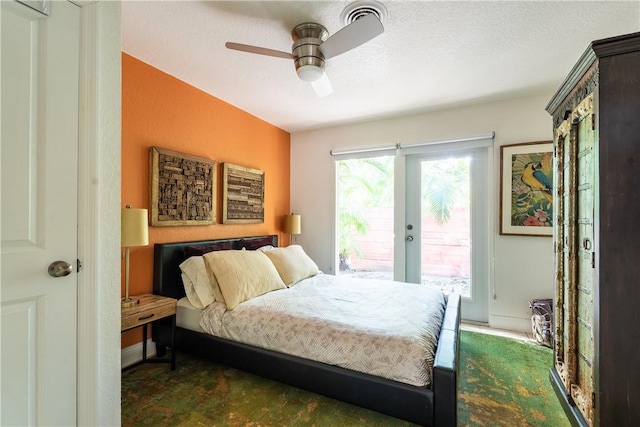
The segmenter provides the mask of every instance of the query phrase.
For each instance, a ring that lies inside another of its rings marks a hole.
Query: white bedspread
[[[222,304],[214,302],[205,309],[200,319],[200,325],[206,332],[220,337],[325,363],[417,386],[429,386],[436,344],[445,308],[445,299],[440,289],[432,286],[396,282],[345,278],[322,274],[318,274],[287,289],[276,290],[242,303],[230,311]]]

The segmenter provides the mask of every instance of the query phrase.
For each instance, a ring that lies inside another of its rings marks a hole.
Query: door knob
[[[406,237],[406,241],[410,242],[414,240],[413,236],[410,235]]]
[[[53,277],[63,277],[68,275],[72,273],[73,269],[72,265],[64,261],[55,261],[49,265],[48,270],[49,275]]]

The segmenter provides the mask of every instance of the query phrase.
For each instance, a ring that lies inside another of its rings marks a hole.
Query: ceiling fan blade
[[[330,81],[325,71],[321,78],[311,83],[313,89],[318,97],[324,97],[329,95],[334,92]]]
[[[370,14],[358,19],[340,30],[331,36],[323,43],[318,47],[326,59],[337,56],[359,46],[383,33],[384,29],[382,23],[374,14]]]
[[[255,46],[237,43],[230,42],[226,42],[225,45],[228,49],[236,50],[240,51],[268,56],[283,58],[288,59],[294,59],[294,56],[290,53],[271,49]]]

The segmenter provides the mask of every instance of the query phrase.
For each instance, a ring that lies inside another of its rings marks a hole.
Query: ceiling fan
[[[313,89],[320,98],[330,94],[334,91],[324,70],[325,66],[325,60],[339,55],[355,48],[371,40],[384,32],[383,26],[376,13],[362,13],[351,22],[330,37],[325,27],[319,24],[311,22],[303,23],[294,27],[291,33],[294,42],[291,53],[257,46],[228,42],[224,45],[229,49],[287,59],[293,59],[296,71],[299,78],[312,84]]]

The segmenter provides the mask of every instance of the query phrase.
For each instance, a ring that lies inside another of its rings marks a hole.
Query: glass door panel
[[[471,297],[470,289],[471,279],[471,228],[470,169],[471,158],[467,156],[435,160],[424,160],[420,161],[421,185],[421,225],[420,242],[421,282],[435,284],[441,287],[445,293],[456,292],[467,298]]]
[[[394,188],[394,155],[377,157],[342,160],[337,162],[338,182],[338,217],[339,267],[336,274],[364,278],[393,279],[394,263],[394,205],[393,200]]]
[[[488,322],[489,248],[488,193],[488,150],[486,147],[451,151],[446,150],[407,156],[406,167],[406,180],[405,245],[406,255],[405,274],[407,282],[435,284],[446,293],[455,292],[463,296],[462,315],[463,319],[481,322]]]

